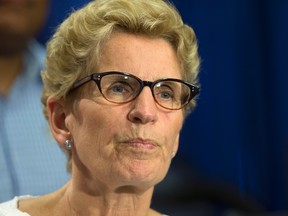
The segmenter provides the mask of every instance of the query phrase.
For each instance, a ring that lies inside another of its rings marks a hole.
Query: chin
[[[147,165],[147,162],[139,161],[135,161],[137,162],[131,162],[131,163],[127,170],[128,174],[128,181],[141,184],[147,184],[153,186],[157,184],[164,179],[168,170],[165,166],[160,166],[150,161]]]

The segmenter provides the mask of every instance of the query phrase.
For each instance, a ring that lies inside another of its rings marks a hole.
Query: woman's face
[[[146,187],[151,187],[163,179],[169,167],[172,158],[178,147],[179,134],[183,121],[183,114],[182,110],[173,111],[165,110],[155,103],[149,87],[145,87],[135,100],[126,104],[117,105],[107,101],[100,95],[95,83],[92,81],[82,87],[84,92],[77,104],[74,111],[67,115],[65,122],[71,134],[74,143],[72,164],[73,176],[76,172],[82,178],[101,182],[112,187],[132,185]],[[181,78],[180,66],[174,50],[170,44],[162,39],[155,39],[123,33],[117,33],[102,47],[101,54],[96,72],[117,71],[128,72],[137,76],[143,80],[153,81],[162,78]],[[91,86],[95,87],[91,92]]]

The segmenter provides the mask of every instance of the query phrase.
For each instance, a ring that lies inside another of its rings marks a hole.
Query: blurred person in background
[[[58,166],[65,161],[65,156],[60,149],[55,148],[54,140],[51,137],[47,123],[42,115],[42,107],[39,99],[42,91],[42,84],[40,73],[45,64],[45,49],[34,38],[44,24],[48,12],[49,2],[46,0],[0,0],[0,114],[0,202],[9,199],[16,195],[29,193],[35,195],[43,194],[56,189],[68,179],[68,175],[65,171],[65,166]]]

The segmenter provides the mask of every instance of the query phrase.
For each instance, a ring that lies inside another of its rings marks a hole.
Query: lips
[[[153,149],[157,147],[158,146],[156,142],[151,140],[141,139],[130,139],[123,142],[124,143],[128,145],[135,148],[146,149]]]

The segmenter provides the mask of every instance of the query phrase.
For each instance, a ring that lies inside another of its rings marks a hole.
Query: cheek
[[[84,115],[83,121],[78,123],[76,127],[77,127],[75,131],[77,133],[80,140],[88,142],[94,145],[96,144],[99,145],[102,143],[105,144],[105,140],[109,140],[109,138],[113,133],[113,131],[117,125],[113,125],[113,121],[106,115],[102,113],[95,113],[91,115]]]
[[[165,124],[162,125],[163,128],[166,128],[165,134],[167,134],[167,136],[166,136],[168,143],[170,139],[170,143],[172,140],[172,144],[173,146],[176,141],[178,144],[179,135],[182,128],[184,119],[182,113],[179,114],[171,117],[172,116],[170,116],[166,118]]]
[[[117,132],[121,129],[120,123],[123,122],[123,118],[121,121],[121,113],[117,113],[110,109],[107,109],[105,106],[101,105],[101,107],[97,106],[97,103],[94,102],[82,104],[80,102],[78,108],[76,111],[77,115],[74,119],[73,123],[73,130],[72,135],[76,145],[82,148],[78,148],[78,151],[86,150],[86,149],[100,153],[106,149],[109,144],[113,143],[113,138]]]
[[[113,139],[113,129],[111,121],[102,113],[95,113],[91,114],[85,113],[80,121],[74,121],[74,127],[71,133],[73,137],[75,147],[75,151],[73,155],[73,159],[75,164],[79,164],[76,166],[83,166],[94,171],[98,170],[97,173],[100,172],[103,162],[108,155],[110,155],[110,151],[111,145],[109,145]]]
[[[176,119],[175,123],[172,125],[171,126],[171,131],[169,131],[169,132],[174,135],[171,135],[170,139],[173,140],[170,147],[169,152],[169,156],[171,160],[175,156],[177,152],[179,147],[179,143],[180,133],[183,125],[183,121],[184,121],[183,115],[180,116],[180,117]]]

